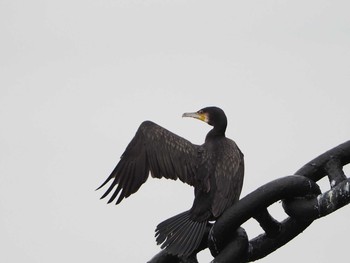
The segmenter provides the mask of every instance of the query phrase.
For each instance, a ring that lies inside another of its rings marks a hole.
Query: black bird
[[[206,136],[204,145],[196,145],[150,121],[146,121],[141,124],[133,138],[122,155],[120,161],[107,179],[98,189],[100,189],[112,179],[112,183],[101,199],[106,197],[117,186],[108,202],[112,202],[119,195],[116,204],[136,192],[147,179],[150,171],[152,177],[159,178],[178,179],[194,187],[195,198],[191,209],[164,221],[156,227],[156,241],[171,254],[181,256],[189,256],[198,248],[205,233],[208,222],[216,219],[221,216],[224,211],[239,199],[243,182],[244,172],[244,162],[242,153],[234,141],[225,137],[225,133],[227,125],[227,119],[225,113],[219,107],[207,107],[193,113],[184,113],[182,117],[192,117],[203,121],[214,127]]]

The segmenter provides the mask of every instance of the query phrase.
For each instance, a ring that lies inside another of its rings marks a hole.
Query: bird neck
[[[225,133],[226,127],[217,127],[213,126],[215,127],[211,130],[209,132],[206,137],[206,141],[216,138],[225,137]]]

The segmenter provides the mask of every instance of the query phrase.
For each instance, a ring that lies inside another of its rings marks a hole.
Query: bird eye
[[[203,114],[204,113],[203,110],[200,110],[199,109],[198,114]]]

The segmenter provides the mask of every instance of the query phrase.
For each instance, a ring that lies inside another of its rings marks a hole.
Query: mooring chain
[[[257,260],[266,256],[285,244],[302,232],[316,219],[325,216],[350,203],[350,180],[344,174],[343,167],[350,162],[350,140],[326,152],[308,163],[292,175],[275,180],[260,187],[243,198],[223,214],[208,231],[208,242],[205,242],[201,249],[208,247],[214,257],[213,263],[244,262],[249,262]],[[161,263],[170,262],[174,263],[197,262],[195,255],[190,258],[179,258],[169,255],[163,250],[148,263]],[[250,240],[241,225],[252,217],[258,221],[264,233]],[[281,222],[273,218],[268,211],[269,205],[282,200],[282,206],[288,217]],[[327,175],[330,183],[330,190],[322,194],[316,182]]]
[[[297,171],[294,176],[288,176],[271,182],[261,187],[244,197],[236,204],[225,212],[223,216],[213,225],[209,237],[209,247],[212,253],[215,258],[213,262],[217,263],[222,262],[248,262],[257,260],[271,253],[288,242],[308,227],[314,220],[327,215],[342,207],[350,202],[350,180],[344,174],[343,167],[350,162],[350,140],[330,150],[316,158]],[[236,242],[232,234],[236,231],[241,232],[240,226],[251,218],[257,220],[265,232],[264,234],[250,240],[242,241],[242,238]],[[283,200],[282,204],[285,211],[289,217],[280,223],[270,215],[267,210],[268,206],[280,200]],[[331,188],[328,192],[321,193],[320,189],[316,182],[325,176],[328,176]],[[233,255],[226,252],[237,250],[237,246],[243,247],[242,250]],[[248,242],[245,247],[238,242]]]

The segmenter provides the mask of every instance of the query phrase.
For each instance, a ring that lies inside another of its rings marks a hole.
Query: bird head
[[[226,129],[227,123],[227,119],[225,114],[223,110],[217,107],[206,107],[196,112],[185,113],[181,116],[184,117],[190,117],[198,119],[207,123],[215,128],[220,128],[224,130]]]

